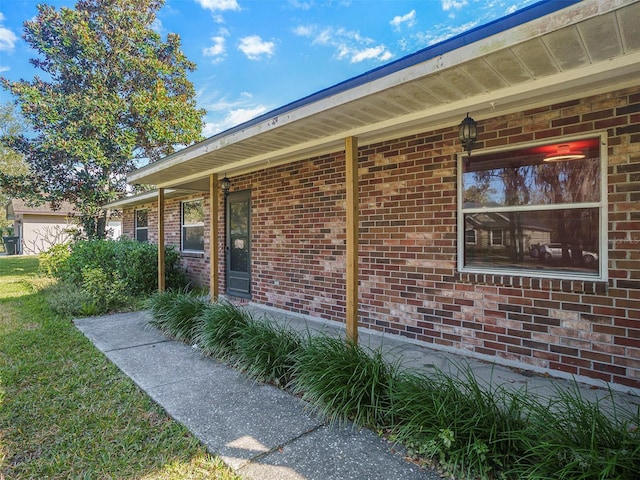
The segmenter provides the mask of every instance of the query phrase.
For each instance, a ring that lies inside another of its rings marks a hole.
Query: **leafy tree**
[[[13,105],[9,103],[0,104],[0,137],[11,136],[15,136],[23,133],[26,128],[24,125],[24,121],[16,112]],[[28,173],[28,167],[24,161],[23,157],[17,152],[0,143],[0,172],[11,175],[19,175]],[[5,206],[11,200],[11,196],[3,191],[0,186],[0,228],[5,228],[9,226],[11,222],[7,221]]]
[[[11,92],[34,131],[34,136],[12,135],[4,138],[5,144],[23,155],[30,168],[29,175],[0,174],[0,186],[11,194],[36,201],[50,201],[54,207],[64,200],[71,201],[81,213],[83,225],[88,237],[102,237],[105,231],[106,213],[100,206],[126,191],[126,174],[134,168],[137,158],[153,161],[173,152],[176,146],[189,144],[200,139],[204,111],[196,108],[194,87],[185,75],[196,68],[181,51],[179,35],[169,34],[165,41],[153,30],[157,11],[164,5],[164,0],[79,0],[74,9],[63,7],[58,11],[50,6],[40,4],[38,16],[25,23],[23,38],[40,56],[30,62],[45,75],[15,82],[2,78],[2,85]]]

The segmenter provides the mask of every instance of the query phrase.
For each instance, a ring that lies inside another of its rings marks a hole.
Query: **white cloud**
[[[335,49],[335,54],[338,59],[347,59],[352,63],[357,63],[366,60],[388,61],[394,55],[382,44],[376,45],[374,40],[360,35],[359,32],[347,30],[343,28],[326,27],[322,28],[315,25],[301,25],[292,30],[296,35],[311,38],[312,44],[331,47]]]
[[[416,23],[416,12],[417,11],[413,10],[408,13],[402,16],[396,16],[389,22],[394,28],[399,29],[404,23],[408,27],[413,27]]]
[[[207,9],[213,12],[220,11],[239,11],[240,7],[236,0],[195,0],[202,8]]]
[[[216,134],[239,125],[256,117],[266,112],[267,108],[263,105],[258,105],[248,108],[242,108],[229,109],[224,111],[220,111],[216,114],[209,113],[210,117],[215,117],[211,121],[207,121],[203,130],[203,135],[208,138]]]
[[[520,6],[515,4],[507,7],[505,11],[505,15],[508,15],[515,12],[516,11],[520,8]]]
[[[151,29],[157,33],[157,34],[162,35],[164,30],[163,25],[160,19],[156,18],[153,22],[151,26]]]
[[[442,8],[444,11],[448,11],[452,9],[458,10],[467,5],[469,1],[465,0],[442,0]]]
[[[213,45],[209,47],[203,48],[202,52],[204,56],[210,57],[214,57],[214,61],[220,61],[224,58],[226,50],[226,39],[221,36],[216,36],[211,38]]]
[[[274,42],[264,41],[259,35],[254,35],[242,38],[238,47],[250,60],[259,60],[263,56],[269,57],[273,55],[275,48]]]
[[[313,31],[312,27],[299,25],[301,26],[294,28],[293,33],[299,36],[308,37],[312,36],[313,35]]]
[[[198,104],[202,104],[207,111],[218,115],[222,114],[226,117],[232,111],[246,111],[259,109],[264,107],[256,105],[254,101],[253,96],[250,92],[241,92],[236,99],[230,99],[225,95],[218,91],[209,91],[206,87],[197,92],[198,100]]]
[[[453,37],[459,34],[467,31],[477,26],[480,22],[480,20],[473,20],[475,21],[468,22],[462,25],[455,26],[449,25],[435,25],[429,32],[416,34],[416,38],[421,46],[427,46],[435,44]]]
[[[202,51],[203,55],[207,57],[213,57],[213,62],[218,62],[224,59],[226,55],[226,38],[229,34],[228,30],[223,28],[219,30],[219,34],[211,38],[213,43],[211,46],[203,48]]]
[[[289,1],[289,3],[293,8],[303,10],[307,10],[311,9],[314,5],[314,3],[310,1],[290,0]]]
[[[17,35],[12,31],[1,24],[5,19],[4,15],[0,12],[0,51],[13,51],[16,43],[18,39]]]
[[[368,48],[358,51],[351,51],[351,63],[358,63],[367,60],[375,60],[386,61],[392,58],[392,54],[382,46],[378,46],[376,47]]]

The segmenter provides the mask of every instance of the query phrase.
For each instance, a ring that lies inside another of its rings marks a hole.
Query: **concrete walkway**
[[[404,460],[393,446],[368,430],[330,425],[307,410],[303,401],[278,388],[250,381],[233,369],[201,355],[199,351],[184,344],[170,340],[148,323],[149,318],[145,311],[76,320],[76,326],[114,363],[173,417],[184,425],[214,454],[218,455],[243,478],[267,480],[341,480],[440,479],[436,473],[422,469]]]
[[[233,369],[201,355],[197,349],[168,339],[150,324],[146,311],[75,320],[76,326],[113,362],[172,416],[187,427],[214,454],[218,455],[243,478],[264,480],[389,479],[439,479],[438,473],[421,469],[405,460],[396,448],[370,431],[328,424],[305,408],[305,403],[298,398],[273,386],[254,383]],[[515,370],[430,349],[395,338],[363,330],[360,334],[360,344],[376,348],[381,345],[389,357],[401,360],[404,367],[412,369],[438,369],[455,372],[460,365],[467,365],[479,381],[516,389],[526,387],[529,392],[543,396],[553,395],[556,388],[575,388],[575,382]],[[341,335],[345,332],[340,326],[253,305],[247,307],[255,317],[264,317],[310,333],[322,331]],[[582,397],[607,405],[609,391],[592,385],[577,384]],[[622,392],[614,392],[616,405],[635,411],[640,403],[640,397]]]

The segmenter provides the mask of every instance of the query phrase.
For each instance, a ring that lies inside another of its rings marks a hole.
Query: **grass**
[[[35,288],[38,259],[33,257],[2,257],[0,261],[0,478],[134,478],[138,479],[209,478],[226,480],[238,478],[218,460],[209,455],[201,444],[181,425],[174,421],[99,352],[89,342],[73,325],[70,318],[54,314],[41,290]]]

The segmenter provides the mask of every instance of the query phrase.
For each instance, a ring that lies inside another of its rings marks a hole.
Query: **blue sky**
[[[198,104],[207,111],[204,135],[209,136],[261,114],[407,55],[428,46],[532,4],[536,0],[423,0],[413,1],[391,0],[166,0],[165,6],[159,11],[156,30],[164,36],[171,32],[181,35],[184,53],[199,66],[189,77],[196,87]],[[47,3],[57,8],[75,6],[75,0],[0,0],[0,75],[12,80],[31,79],[39,72],[27,61],[35,55],[22,39],[22,23],[36,15],[38,3]],[[0,102],[7,102],[12,97],[0,88]]]

